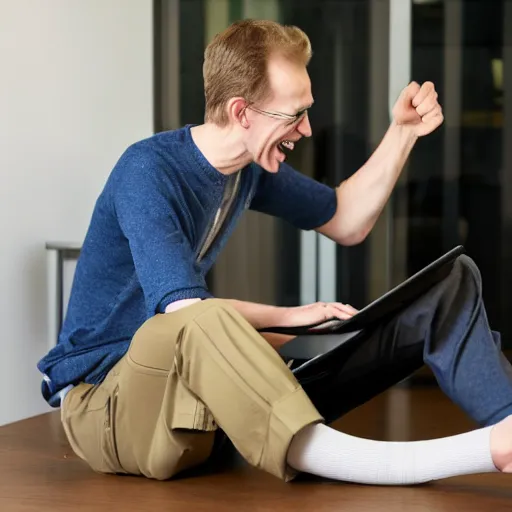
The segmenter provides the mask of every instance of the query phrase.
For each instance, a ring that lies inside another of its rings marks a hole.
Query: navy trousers
[[[494,424],[512,413],[512,367],[502,353],[499,333],[490,329],[482,297],[481,275],[474,261],[464,255],[457,259],[450,274],[415,302],[379,324],[366,328],[346,344],[335,349],[310,369],[295,371],[297,378],[319,411],[329,423],[409,376],[425,364],[431,368],[441,389],[470,417],[481,426]]]

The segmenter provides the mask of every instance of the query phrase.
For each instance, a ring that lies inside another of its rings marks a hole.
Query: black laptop
[[[298,336],[280,349],[281,356],[301,359],[309,359],[328,352],[337,346],[355,337],[361,330],[370,326],[401,310],[413,302],[441,280],[448,276],[457,258],[466,252],[460,244],[397,286],[363,308],[355,315],[348,320],[332,319],[316,324],[294,327],[271,327],[259,330],[262,332],[271,332]]]

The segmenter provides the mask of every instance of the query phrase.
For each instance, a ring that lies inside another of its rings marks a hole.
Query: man
[[[94,470],[105,473],[127,473],[165,480],[210,458],[217,432],[224,432],[247,462],[289,482],[300,471],[342,480],[381,484],[410,484],[463,473],[510,471],[512,458],[512,372],[499,347],[499,336],[489,330],[481,297],[479,270],[469,258],[461,256],[448,277],[412,305],[380,326],[362,332],[351,353],[330,364],[330,371],[311,375],[299,382],[275,350],[285,339],[267,340],[257,332],[264,327],[307,325],[330,317],[347,318],[356,312],[351,306],[336,303],[284,308],[211,297],[204,277],[246,207],[282,218],[301,229],[314,229],[340,244],[351,245],[363,242],[379,216],[418,137],[428,135],[444,121],[433,83],[408,85],[396,102],[390,127],[379,147],[360,170],[334,190],[303,176],[284,163],[285,156],[301,138],[312,135],[307,110],[314,102],[306,68],[311,56],[310,42],[302,30],[267,21],[244,21],[233,24],[214,39],[205,52],[204,73],[206,104],[205,124],[158,134],[131,146],[121,157],[98,199],[77,267],[68,309],[58,344],[38,365],[44,376],[43,394],[51,405],[62,407],[62,422],[71,446]],[[350,437],[325,425],[415,371],[425,362],[431,366],[443,390],[482,427],[452,438],[415,443],[384,443]]]

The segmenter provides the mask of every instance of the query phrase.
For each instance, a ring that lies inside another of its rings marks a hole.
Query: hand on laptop
[[[282,325],[289,327],[297,327],[317,324],[335,318],[342,320],[346,320],[355,315],[358,311],[350,305],[341,303],[331,303],[319,302],[303,306],[286,308],[282,320]]]

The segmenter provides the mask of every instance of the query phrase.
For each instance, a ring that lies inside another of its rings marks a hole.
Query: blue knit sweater
[[[96,203],[90,224],[77,265],[66,315],[57,345],[37,364],[43,375],[42,394],[51,406],[59,407],[61,390],[81,382],[98,384],[126,352],[136,330],[151,316],[163,312],[169,303],[182,299],[212,297],[205,282],[205,276],[230,235],[243,211],[248,208],[282,218],[301,229],[310,230],[326,222],[335,214],[336,196],[334,190],[300,174],[284,163],[277,174],[270,174],[253,163],[242,170],[240,187],[230,215],[206,255],[198,263],[197,256],[204,233],[208,229],[221,201],[227,177],[211,166],[194,143],[190,131],[190,125],[178,130],[160,133],[133,145],[126,150],[112,171]]]

